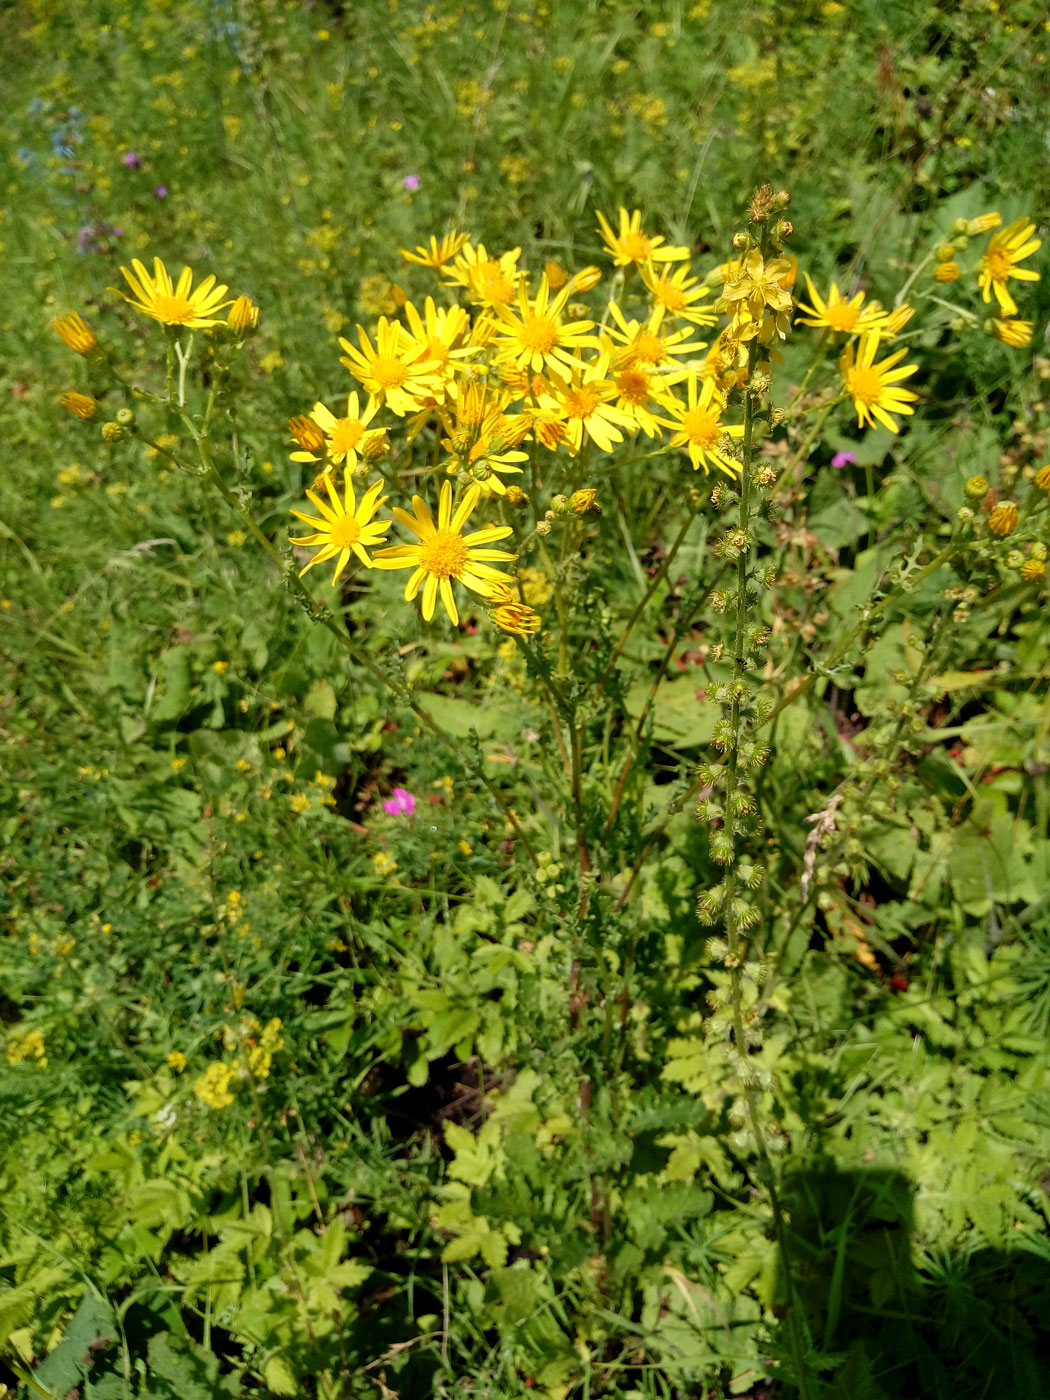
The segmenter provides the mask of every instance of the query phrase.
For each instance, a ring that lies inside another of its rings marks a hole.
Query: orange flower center
[[[437,529],[420,547],[419,562],[421,567],[429,573],[439,578],[459,577],[469,558],[468,546],[461,536],[447,529]]]
[[[659,364],[667,358],[665,343],[662,338],[647,331],[641,331],[635,338],[632,348],[636,359],[650,364]]]
[[[523,348],[539,354],[547,354],[558,344],[558,326],[550,316],[528,314],[524,316],[518,339]]]
[[[619,251],[622,256],[633,262],[643,262],[649,257],[652,247],[651,238],[639,231],[625,233],[617,241]]]
[[[182,297],[159,294],[154,297],[155,308],[160,318],[165,324],[178,325],[185,324],[196,318],[196,311],[190,301]]]
[[[655,300],[662,304],[666,310],[674,314],[686,309],[687,301],[684,292],[676,285],[667,281],[658,281],[653,284],[652,291]]]
[[[371,375],[375,383],[383,390],[390,388],[399,388],[404,384],[409,376],[409,368],[400,361],[394,358],[379,356],[373,361],[371,368]]]
[[[697,408],[689,411],[682,417],[682,430],[690,442],[702,448],[708,449],[716,446],[721,436],[722,430],[719,415],[706,410]]]
[[[875,367],[857,367],[849,372],[849,392],[856,401],[868,406],[879,403],[883,390],[881,374]]]
[[[331,525],[330,536],[332,543],[342,549],[349,549],[359,541],[361,533],[361,527],[358,521],[352,515],[345,515]]]
[[[565,411],[568,417],[584,420],[593,415],[602,401],[602,395],[598,388],[592,385],[583,385],[570,391],[565,395],[564,402]]]
[[[643,406],[647,403],[649,396],[649,376],[643,369],[629,368],[621,372],[616,379],[616,389],[622,399],[633,406]]]
[[[837,300],[829,301],[826,306],[825,319],[831,329],[838,332],[849,332],[853,330],[856,324],[860,311],[860,305],[853,305],[848,301]]]
[[[359,421],[347,418],[336,420],[329,444],[329,450],[331,455],[337,459],[345,456],[356,449],[365,431],[364,425]]]
[[[1008,253],[1000,248],[989,248],[984,260],[986,270],[993,281],[1004,281],[1011,275],[1012,263]]]
[[[475,267],[472,279],[474,291],[479,300],[491,305],[510,303],[513,297],[513,284],[503,273],[498,263],[490,261]]]

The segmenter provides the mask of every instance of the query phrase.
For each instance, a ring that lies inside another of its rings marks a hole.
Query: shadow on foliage
[[[791,1220],[792,1274],[811,1338],[810,1371],[821,1375],[820,1400],[977,1400],[1045,1400],[1050,1394],[1050,1259],[1031,1252],[982,1248],[922,1257],[913,1251],[913,1185],[904,1174],[891,1170],[849,1171],[819,1166],[789,1174],[784,1184],[784,1203]]]

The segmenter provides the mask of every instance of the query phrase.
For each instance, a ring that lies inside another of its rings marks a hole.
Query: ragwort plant
[[[806,1210],[783,1163],[805,1134],[803,1067],[777,1017],[792,1017],[805,949],[815,925],[872,973],[903,966],[889,941],[860,919],[857,894],[878,870],[877,838],[908,810],[946,668],[961,663],[955,631],[1004,586],[1034,600],[1044,586],[1048,468],[1018,463],[1008,496],[972,476],[956,513],[897,527],[892,558],[873,558],[863,593],[808,621],[805,653],[783,645],[780,607],[797,608],[790,540],[806,509],[805,470],[831,424],[852,406],[858,426],[896,431],[921,401],[920,349],[945,332],[1025,348],[1033,327],[1018,316],[1010,282],[1033,280],[1034,225],[987,214],[959,221],[914,268],[891,306],[806,280],[809,303],[797,302],[787,193],[758,188],[728,258],[705,274],[628,210],[598,223],[610,269],[525,268],[520,247],[499,253],[454,230],[402,254],[412,273],[433,278],[423,302],[396,284],[376,325],[339,341],[350,380],[290,418],[291,460],[306,468],[305,507],[286,546],[258,512],[264,482],[239,426],[253,411],[239,360],[259,326],[260,308],[215,282],[132,262],[124,299],[165,337],[164,382],[148,386],[75,311],[54,323],[60,338],[85,361],[94,394],[68,390],[62,404],[85,424],[100,416],[99,391],[124,393],[126,405],[100,428],[107,444],[137,441],[221,500],[274,565],[293,605],[389,697],[390,716],[409,714],[491,806],[481,832],[514,890],[501,916],[460,906],[426,968],[408,950],[383,952],[414,1008],[413,1040],[380,1035],[380,1059],[407,1053],[406,1084],[422,1086],[449,1054],[474,1066],[480,1129],[444,1123],[447,1173],[432,1206],[445,1290],[468,1319],[453,1359],[447,1316],[419,1318],[449,1374],[557,1393],[650,1384],[751,1384],[764,1372],[812,1396],[841,1362],[827,1355],[833,1333],[816,1336],[805,1241],[791,1223]],[[399,609],[413,603],[438,638],[478,619],[533,736],[525,786],[494,777],[478,729],[425,687],[428,669],[406,665]],[[879,679],[871,663],[881,645],[898,669],[799,844],[780,844],[775,737],[813,690]],[[325,1396],[349,1376],[344,1318],[334,1362],[293,1252],[285,1251],[300,1309],[253,1364],[274,1390],[310,1375]],[[281,1023],[245,1015],[224,1030],[223,1053],[192,1079],[194,1098],[216,1114],[244,1095],[264,1132],[257,1090],[283,1046]],[[704,684],[674,716],[712,755],[693,767],[659,739],[676,648],[699,631]],[[259,1300],[226,1297],[223,1317],[250,1357],[260,1344]],[[816,329],[811,363],[795,388],[784,382],[780,350],[793,330]],[[659,1257],[675,1217],[690,1234],[695,1283]],[[615,523],[640,585],[633,607],[612,587]],[[349,1288],[364,1274],[327,1225],[324,1268]],[[673,538],[642,568],[650,523],[677,501]],[[359,1013],[384,1022],[404,1000],[359,984]],[[551,1043],[530,1045],[505,1024],[513,1007],[530,1008]],[[44,1038],[32,1028],[9,1039],[11,1062],[44,1062]],[[320,772],[312,794],[290,794],[296,817],[331,800]],[[385,806],[395,820],[413,816],[418,798],[400,787]],[[501,1356],[472,1371],[490,1328],[501,1336]],[[707,942],[675,916],[688,891]],[[501,904],[499,885],[482,875],[473,884],[491,911]],[[398,861],[378,851],[375,874],[393,880]],[[680,1106],[654,1094],[661,1080],[682,1090]],[[172,1051],[167,1070],[181,1076],[186,1054]]]

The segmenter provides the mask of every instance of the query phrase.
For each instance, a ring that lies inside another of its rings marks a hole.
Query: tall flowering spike
[[[447,480],[441,487],[437,522],[420,496],[413,496],[411,514],[397,507],[392,508],[395,518],[418,538],[418,543],[393,546],[378,552],[373,560],[375,567],[392,570],[411,567],[413,571],[404,590],[405,601],[413,601],[422,587],[422,616],[428,623],[434,616],[438,594],[453,625],[458,625],[459,615],[452,587],[452,581],[458,581],[485,599],[490,597],[494,586],[507,580],[491,563],[514,560],[516,555],[487,546],[512,534],[510,526],[489,526],[463,536],[463,527],[480,499],[481,489],[477,483],[466,489],[453,513],[453,488]]]
[[[345,476],[344,496],[340,498],[331,476],[325,476],[324,483],[329,499],[328,505],[310,489],[306,494],[319,513],[319,517],[312,517],[295,510],[290,513],[314,529],[314,534],[291,540],[292,544],[303,547],[322,546],[301,572],[300,577],[313,567],[335,558],[337,563],[331,584],[335,586],[353,554],[369,569],[374,564],[365,550],[386,542],[387,521],[373,521],[374,515],[388,498],[381,496],[383,485],[381,480],[369,486],[358,506],[350,473]]]
[[[55,319],[52,323],[53,328],[62,341],[77,354],[87,356],[97,346],[97,339],[93,331],[75,311],[70,311],[64,316]]]
[[[173,283],[162,260],[155,256],[152,276],[138,259],[132,259],[132,272],[121,266],[121,272],[132,291],[132,296],[121,294],[136,310],[166,326],[204,329],[220,324],[222,319],[216,314],[230,305],[230,300],[223,300],[228,289],[227,285],[216,285],[216,277],[210,273],[194,290],[192,269],[184,266],[177,284]]]
[[[1017,310],[1017,305],[1007,287],[1007,281],[1011,278],[1023,281],[1039,281],[1039,273],[1017,265],[1041,247],[1041,240],[1033,237],[1036,225],[1022,217],[991,236],[978,270],[978,280],[984,302],[989,303],[993,292],[1004,316],[1011,317]]]
[[[858,426],[875,426],[876,420],[896,434],[900,429],[890,413],[910,415],[914,413],[911,403],[917,400],[918,395],[899,386],[899,381],[906,379],[916,371],[917,365],[899,365],[908,352],[903,348],[876,364],[875,357],[879,347],[878,334],[861,336],[856,349],[851,344],[839,363],[847,392],[853,399],[858,415]]]

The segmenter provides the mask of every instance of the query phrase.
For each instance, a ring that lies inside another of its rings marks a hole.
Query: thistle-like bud
[[[66,345],[76,353],[83,356],[90,354],[97,344],[97,338],[92,330],[75,311],[70,311],[65,316],[57,318],[52,322],[53,329]]]
[[[983,498],[989,490],[989,484],[983,475],[977,475],[967,479],[964,489],[965,494],[969,499],[978,500]]]
[[[536,534],[542,537],[548,536],[551,532],[551,526],[548,520],[539,521],[536,527]]]
[[[769,216],[772,211],[774,203],[774,192],[770,184],[763,184],[755,189],[749,202],[748,209],[749,218],[752,222],[759,223],[764,222]]]
[[[364,458],[369,461],[375,461],[390,453],[390,439],[386,429],[376,429],[365,434],[361,441],[359,451]]]
[[[506,488],[505,497],[506,502],[513,506],[520,506],[527,503],[527,497],[525,492],[517,485],[511,485]]]
[[[101,435],[104,441],[110,443],[114,443],[123,439],[126,435],[126,431],[123,426],[115,422],[110,421],[103,424],[101,430]]]
[[[568,501],[572,510],[575,514],[585,514],[592,513],[601,514],[601,508],[597,503],[597,491],[592,488],[584,488],[574,492]]]
[[[119,409],[115,416],[116,422],[122,426],[128,427],[134,424],[135,420],[135,415],[132,408],[126,406]]]
[[[1046,574],[1046,563],[1041,559],[1031,558],[1022,565],[1021,575],[1024,580],[1030,582],[1043,579]]]
[[[99,406],[94,398],[74,391],[70,391],[62,395],[60,399],[62,406],[75,416],[83,420],[88,421],[96,417],[99,410]]]

